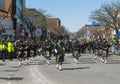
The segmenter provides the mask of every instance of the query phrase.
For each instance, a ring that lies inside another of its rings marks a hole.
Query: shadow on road
[[[56,61],[50,61],[50,65],[56,65],[57,64]],[[71,64],[69,62],[65,61],[64,60],[63,64]]]
[[[15,72],[20,71],[18,69],[16,70],[3,70],[6,72]]]
[[[92,58],[81,58],[80,60],[80,64],[96,64],[95,60]]]
[[[9,66],[12,68],[19,68],[21,66]]]
[[[120,64],[120,60],[108,60],[107,64]]]
[[[6,64],[0,64],[0,66],[4,66]]]
[[[75,70],[86,69],[90,69],[90,67],[78,67],[76,68],[63,68],[63,70]]]
[[[0,77],[0,79],[5,80],[18,80],[19,81],[24,79],[25,78],[19,77],[10,77],[12,78],[4,77]]]

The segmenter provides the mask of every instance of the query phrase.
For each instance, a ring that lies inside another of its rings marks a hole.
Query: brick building
[[[59,18],[47,18],[46,23],[47,21],[47,29],[50,31],[55,32],[53,31],[57,30],[57,28],[60,28],[61,24],[61,22]]]
[[[44,28],[45,25],[46,27],[45,28],[50,31],[54,32],[57,28],[60,28],[61,24],[61,22],[59,18],[48,18],[44,17],[46,18],[43,17],[45,16],[41,17],[43,15],[40,15],[39,11],[38,11],[35,9],[31,9],[27,8],[26,11],[26,13],[28,16],[35,17],[33,18],[35,21],[34,20],[36,27],[40,28]],[[44,21],[45,21],[45,22],[44,23]],[[43,26],[43,24],[44,24],[44,25]]]
[[[8,20],[12,20],[12,0],[0,0],[0,6],[1,4],[0,9],[0,18]]]
[[[13,28],[19,29],[22,23],[23,26],[23,18],[21,18],[21,14],[19,13],[22,13],[24,8],[25,8],[25,0],[0,0],[0,30],[3,29],[5,30],[4,35],[8,35],[12,37],[14,38],[14,34],[15,36]],[[10,35],[7,33],[10,32],[11,32]],[[16,18],[16,20],[13,19]]]
[[[87,30],[87,32],[84,25],[81,29],[81,31],[83,31],[85,35],[85,30],[87,33],[87,38],[90,39],[104,38],[108,39],[112,39],[112,35],[113,29],[109,28],[105,28],[105,26],[89,26]]]
[[[13,4],[13,0],[0,0],[0,18],[7,20],[12,20],[13,18],[13,9],[12,11]],[[17,11],[22,11],[25,7],[25,0],[14,0],[16,1],[15,6],[16,4],[16,14],[20,13]]]

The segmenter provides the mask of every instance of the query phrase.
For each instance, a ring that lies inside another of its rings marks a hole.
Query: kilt
[[[50,51],[46,51],[45,53],[45,57],[48,58],[50,57]]]
[[[57,54],[56,58],[56,62],[64,62],[64,56],[61,54]]]
[[[77,60],[80,56],[79,52],[77,51],[75,51],[75,58],[77,58]]]
[[[28,52],[26,51],[24,51],[24,57],[26,58],[28,56]]]
[[[106,51],[104,49],[102,52],[102,56],[105,57],[106,55]]]
[[[102,50],[98,50],[98,55],[102,55]]]
[[[18,51],[17,54],[17,58],[23,58],[23,51]]]
[[[34,51],[32,50],[30,50],[30,56],[34,57]]]

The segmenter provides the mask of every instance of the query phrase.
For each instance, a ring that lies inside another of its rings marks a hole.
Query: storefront
[[[9,39],[14,40],[14,33],[13,26],[13,22],[9,20],[0,19],[0,40],[4,40]]]

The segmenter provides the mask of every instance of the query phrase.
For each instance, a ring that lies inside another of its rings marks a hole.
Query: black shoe
[[[62,71],[62,69],[58,69],[61,71]]]

